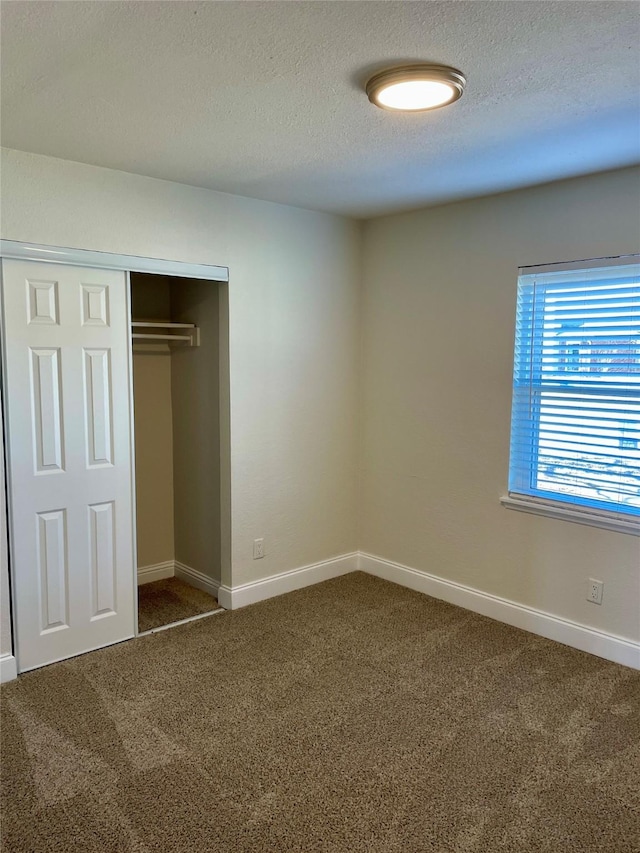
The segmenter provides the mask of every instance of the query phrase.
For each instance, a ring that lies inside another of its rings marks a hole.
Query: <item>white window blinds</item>
[[[510,495],[564,503],[625,517],[640,515],[640,255],[623,258],[520,270],[518,287],[509,487]]]

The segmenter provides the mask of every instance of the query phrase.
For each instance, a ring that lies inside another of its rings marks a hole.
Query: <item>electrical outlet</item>
[[[603,582],[595,579],[590,578],[588,581],[587,594],[587,600],[598,605],[602,604],[603,594]]]
[[[253,559],[260,559],[264,557],[264,538],[254,539],[253,550]]]

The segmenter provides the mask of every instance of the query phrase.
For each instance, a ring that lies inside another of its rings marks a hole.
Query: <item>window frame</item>
[[[557,493],[538,488],[539,467],[537,461],[540,450],[540,413],[545,386],[541,358],[539,376],[533,374],[535,362],[532,358],[518,360],[517,356],[522,332],[522,314],[531,321],[526,331],[531,340],[530,346],[534,346],[533,333],[542,329],[545,315],[545,298],[552,285],[547,288],[543,283],[527,295],[521,287],[523,277],[542,276],[547,274],[579,272],[589,273],[603,267],[637,265],[640,261],[640,254],[583,260],[568,263],[548,264],[519,268],[514,357],[512,417],[510,435],[509,466],[509,490],[500,500],[505,508],[640,536],[640,515],[633,511],[620,511],[594,499],[587,500],[569,492],[565,500]],[[515,434],[515,407],[516,392],[528,389],[530,404],[529,425],[521,426],[519,435],[528,431],[532,438],[527,465],[518,465],[513,462]],[[561,392],[562,388],[557,381],[546,390]],[[531,305],[523,308],[521,300],[531,298]],[[574,384],[573,393],[580,393],[580,383]],[[528,367],[527,375],[517,375]],[[567,387],[572,383],[568,378]]]

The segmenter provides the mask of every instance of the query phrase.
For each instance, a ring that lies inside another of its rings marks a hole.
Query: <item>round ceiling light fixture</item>
[[[452,103],[461,97],[466,81],[464,75],[456,69],[447,66],[424,64],[415,64],[390,68],[382,71],[370,78],[366,85],[366,93],[371,102],[382,109],[412,112],[426,111]]]

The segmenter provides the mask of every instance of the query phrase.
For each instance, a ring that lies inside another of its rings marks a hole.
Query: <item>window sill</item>
[[[572,508],[549,502],[539,501],[520,496],[510,495],[501,497],[500,502],[505,508],[542,516],[605,529],[621,533],[640,536],[640,521],[628,520],[612,515],[606,515],[592,511]]]

